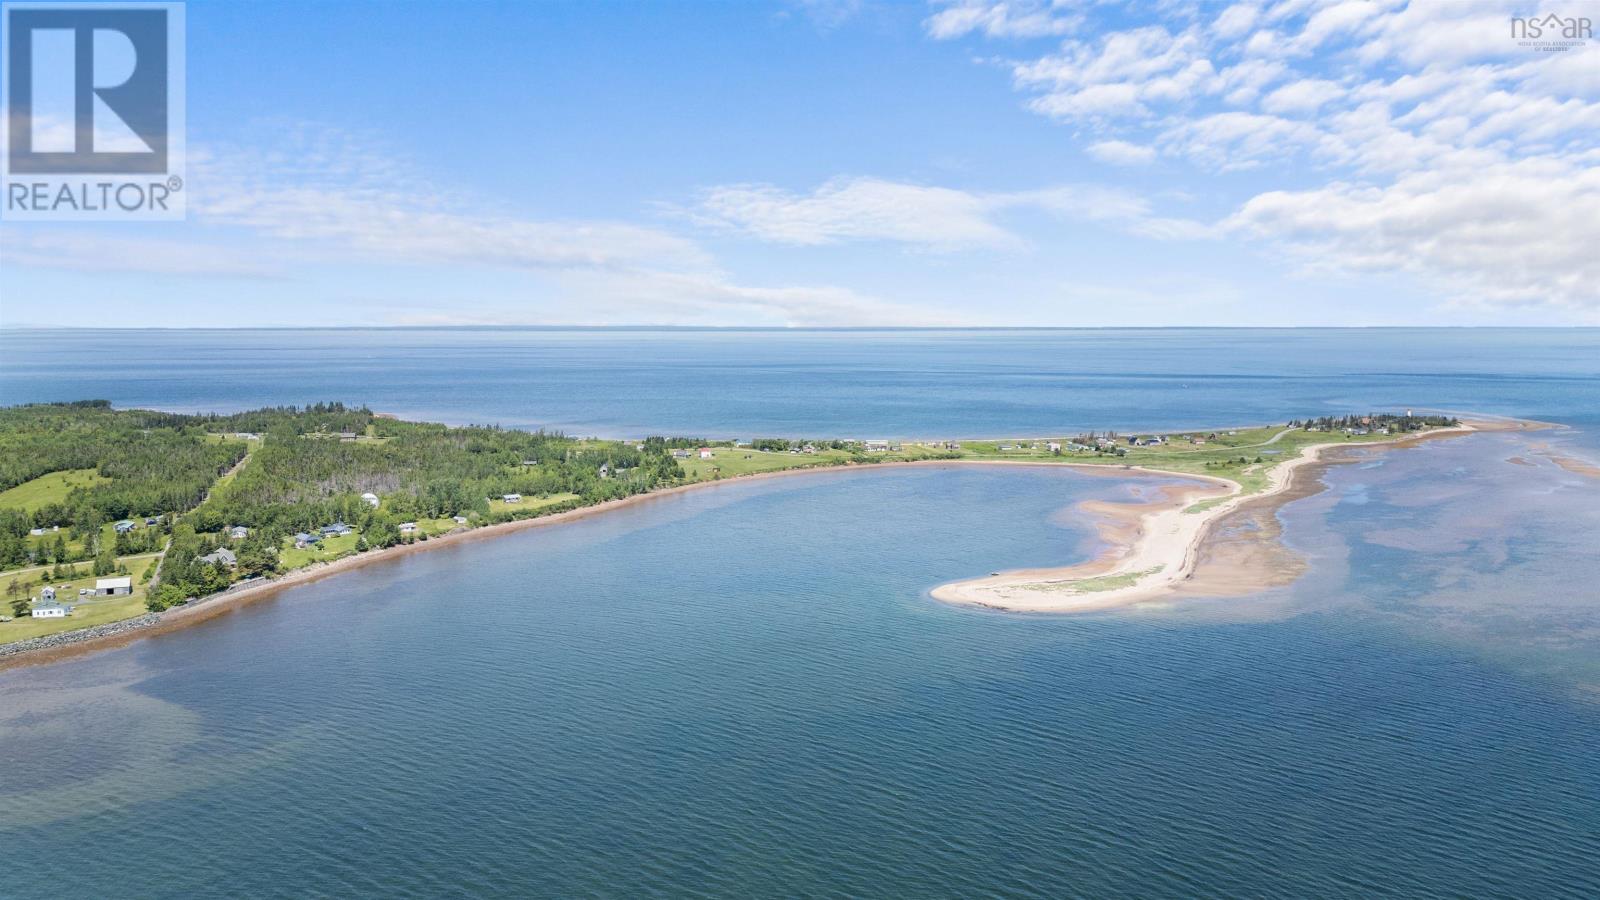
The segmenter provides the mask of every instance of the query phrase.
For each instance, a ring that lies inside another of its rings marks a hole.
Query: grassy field
[[[296,548],[292,538],[286,538],[280,549],[280,562],[285,569],[297,569],[314,563],[334,560],[355,553],[360,534],[353,532],[345,535],[325,538],[319,544],[315,544],[303,549]]]
[[[77,591],[82,588],[92,588],[96,580],[93,575],[50,583],[58,587],[58,601],[74,608],[67,617],[55,619],[37,619],[23,617],[0,623],[0,644],[116,621],[145,613],[145,584],[142,579],[145,572],[157,563],[151,555],[124,557],[120,561],[128,567],[133,579],[133,591],[131,595],[115,597],[79,598]],[[35,581],[29,592],[38,597],[40,586]],[[8,598],[3,606],[4,615],[12,615]],[[17,573],[6,573],[0,580],[12,577]],[[61,584],[68,585],[66,590],[59,590]]]
[[[1217,476],[1238,482],[1246,494],[1263,490],[1268,484],[1268,471],[1280,462],[1298,457],[1305,446],[1326,443],[1370,443],[1394,439],[1394,435],[1375,434],[1357,435],[1329,432],[1312,432],[1276,426],[1216,432],[1204,431],[1193,433],[1194,437],[1204,440],[1204,444],[1193,443],[1176,435],[1158,446],[1135,447],[1127,445],[1125,437],[1118,443],[1127,453],[1122,457],[1083,451],[1065,451],[1059,455],[1049,452],[1044,441],[999,442],[985,441],[964,442],[962,452],[964,458],[1052,461],[1114,466],[1137,466],[1176,472]],[[999,445],[1036,443],[1033,449],[998,450]],[[1203,502],[1192,509],[1205,508]]]
[[[19,508],[30,514],[45,505],[64,501],[73,488],[86,487],[111,480],[98,475],[95,469],[77,469],[50,473],[31,480],[0,493],[0,508]]]
[[[715,448],[713,459],[703,460],[697,457],[678,461],[693,482],[790,469],[844,464],[853,460],[861,462],[898,461],[929,459],[947,455],[944,451],[907,443],[900,451],[889,453],[854,454],[843,450],[820,450],[813,454],[762,451],[745,448]]]
[[[573,493],[562,493],[539,497],[525,496],[517,503],[507,503],[498,498],[492,499],[490,505],[491,515],[502,510],[535,510],[568,502],[578,500],[579,496]]]

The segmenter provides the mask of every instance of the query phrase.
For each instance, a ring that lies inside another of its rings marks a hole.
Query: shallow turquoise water
[[[1600,709],[1570,684],[1454,644],[1418,639],[1384,619],[1386,595],[1337,604],[1378,560],[1358,546],[1286,595],[1075,619],[1016,616],[943,607],[924,593],[942,580],[998,568],[1071,560],[1097,547],[1069,504],[1154,486],[1060,471],[965,468],[852,472],[725,485],[574,524],[438,550],[316,583],[192,629],[81,660],[0,674],[0,754],[13,762],[0,781],[0,826],[9,890],[18,896],[1107,896],[1593,896],[1600,888]],[[1321,501],[1340,506],[1365,491],[1405,503],[1404,472],[1377,491],[1366,475],[1438,461],[1416,456],[1370,469],[1339,468]],[[1330,553],[1350,526],[1340,513],[1290,525]]]

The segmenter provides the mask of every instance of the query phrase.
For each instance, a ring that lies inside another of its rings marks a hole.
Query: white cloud
[[[1277,114],[1311,113],[1344,94],[1344,90],[1335,82],[1318,79],[1303,79],[1285,85],[1276,89],[1263,98],[1260,106],[1267,112]]]
[[[90,272],[135,272],[168,275],[219,276],[236,278],[275,279],[284,277],[281,269],[252,254],[230,247],[207,243],[108,235],[81,231],[18,229],[6,238],[4,257],[6,264]]]
[[[837,325],[956,323],[924,309],[825,284],[746,284],[728,273],[696,242],[662,229],[615,221],[546,221],[508,214],[480,199],[464,198],[427,181],[393,155],[336,130],[286,125],[272,141],[253,142],[249,147],[191,146],[189,160],[190,214],[189,239],[155,239],[87,226],[47,230],[0,223],[0,264],[12,266],[194,277],[298,279],[311,265],[447,268],[469,280],[473,272],[521,273],[533,293],[549,298],[554,285],[563,303],[536,303],[530,311],[485,310],[474,301],[466,314],[431,308],[399,313],[396,321],[622,323]]]
[[[1559,306],[1594,311],[1600,279],[1600,217],[1600,167],[1543,159],[1533,159],[1459,171],[1445,170],[1412,172],[1383,187],[1338,182],[1316,190],[1267,192],[1251,199],[1228,221],[1228,227],[1290,247],[1310,267],[1407,272],[1437,284],[1443,297],[1455,301]]]
[[[1027,242],[1001,224],[1005,214],[1028,211],[1043,212],[1063,219],[1107,223],[1129,233],[1197,236],[1202,230],[1191,223],[1154,216],[1145,200],[1126,192],[1094,185],[1067,185],[1029,191],[977,192],[869,178],[840,178],[827,182],[809,194],[800,194],[769,185],[735,185],[708,190],[695,214],[701,222],[735,230],[772,243],[812,246],[852,241],[887,241],[940,252],[979,248],[1021,249]]]
[[[1600,163],[1600,43],[1561,53],[1539,53],[1519,46],[1510,33],[1513,12],[1592,16],[1592,7],[1570,3],[1433,2],[1394,0],[1244,0],[1175,30],[1169,12],[1128,6],[1090,20],[1057,51],[1013,63],[1015,87],[1028,96],[1029,109],[1071,125],[1090,156],[1107,161],[1186,160],[1209,172],[1252,171],[1257,188],[1236,196],[1237,211],[1221,230],[1306,253],[1322,268],[1406,273],[1452,302],[1535,304],[1600,313],[1600,279],[1579,248],[1600,245],[1592,186]],[[1322,178],[1323,188],[1305,188],[1307,179]],[[1294,189],[1272,190],[1273,178]]]
[[[927,19],[923,25],[934,39],[947,40],[978,32],[992,38],[1027,38],[1060,35],[1071,32],[1082,20],[1082,16],[1066,10],[1064,4],[1035,2],[1031,0],[1011,0],[1004,2],[989,0],[951,0],[942,4],[944,8]]]
[[[1154,148],[1119,140],[1106,140],[1090,144],[1086,149],[1090,155],[1101,161],[1117,165],[1143,165],[1152,162],[1156,155]]]
[[[1239,3],[1228,7],[1214,19],[1212,30],[1218,37],[1226,39],[1236,38],[1248,32],[1260,16],[1260,7],[1247,3]]]
[[[908,184],[870,178],[831,180],[809,195],[798,195],[770,185],[735,185],[712,188],[702,199],[700,211],[706,220],[726,225],[770,242],[800,245],[817,245],[857,239],[892,241],[941,249],[976,246],[1009,246],[1017,242],[1011,234],[991,220],[992,204],[980,196],[952,189]]]

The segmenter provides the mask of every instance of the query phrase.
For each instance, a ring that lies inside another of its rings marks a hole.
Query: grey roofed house
[[[230,550],[225,548],[221,548],[211,553],[198,557],[199,561],[207,563],[220,563],[230,568],[236,566],[237,562],[236,555]]]
[[[230,536],[235,539],[241,539],[248,536],[249,531],[247,527],[243,526],[235,526],[230,529]]]
[[[320,530],[323,535],[342,535],[350,533],[352,530],[349,526],[342,522],[338,522],[322,527]]]
[[[116,522],[114,528],[117,533],[128,533],[136,527],[134,522],[127,520]]]
[[[320,542],[320,536],[302,532],[295,535],[294,540],[297,547],[302,547],[311,544]]]

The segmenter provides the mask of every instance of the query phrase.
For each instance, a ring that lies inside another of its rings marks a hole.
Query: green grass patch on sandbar
[[[1159,565],[1147,570],[1094,577],[1074,581],[1038,583],[1025,585],[1028,590],[1051,591],[1061,591],[1075,593],[1089,593],[1109,591],[1133,586],[1140,579],[1160,572],[1164,567]]]

